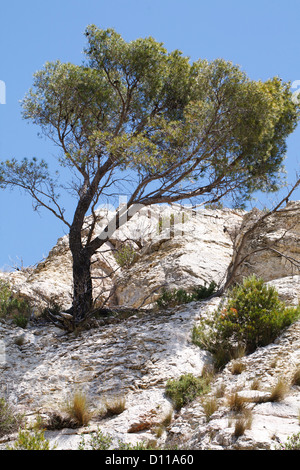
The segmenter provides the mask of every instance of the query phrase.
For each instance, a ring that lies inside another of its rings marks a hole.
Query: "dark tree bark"
[[[75,327],[81,323],[86,317],[87,313],[91,311],[93,306],[92,284],[91,273],[91,261],[89,256],[85,253],[85,249],[83,249],[78,253],[72,253],[73,259],[73,302],[72,306],[73,322]]]

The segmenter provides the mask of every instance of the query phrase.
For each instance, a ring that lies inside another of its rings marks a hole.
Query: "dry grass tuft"
[[[235,360],[234,360],[231,365],[231,369],[230,369],[232,374],[234,375],[238,375],[242,373],[245,370],[246,366],[241,362],[243,361]]]
[[[239,395],[238,392],[232,392],[227,398],[227,402],[230,410],[238,413],[244,411],[246,406],[246,402],[247,403],[250,401],[248,399]]]
[[[118,415],[120,414],[125,410],[126,406],[126,401],[124,397],[113,397],[109,398],[106,398],[103,403],[105,408],[104,416],[107,417]]]
[[[288,391],[288,387],[285,381],[281,378],[279,378],[277,383],[276,384],[273,388],[271,392],[269,397],[268,397],[267,401],[273,402],[277,402],[282,401],[285,397]]]
[[[217,411],[218,407],[218,405],[216,397],[210,397],[202,401],[202,404],[206,419],[207,423],[210,420],[212,415]]]
[[[66,406],[66,410],[70,418],[78,424],[78,426],[86,426],[89,422],[92,416],[86,395],[80,391],[76,391],[73,396]]]
[[[292,379],[292,385],[295,385],[300,386],[300,366],[295,372]]]
[[[243,435],[247,429],[251,429],[253,418],[251,410],[247,409],[244,409],[242,414],[236,419],[234,432],[234,436],[237,438]]]

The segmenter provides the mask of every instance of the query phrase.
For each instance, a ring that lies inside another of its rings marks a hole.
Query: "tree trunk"
[[[74,327],[81,323],[92,309],[93,305],[92,285],[91,272],[91,262],[86,250],[82,249],[79,253],[72,253],[73,257],[73,297],[72,312]]]

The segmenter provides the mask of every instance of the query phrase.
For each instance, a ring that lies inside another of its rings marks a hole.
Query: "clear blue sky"
[[[38,137],[38,128],[22,121],[19,102],[32,84],[32,76],[35,71],[41,69],[46,61],[62,60],[80,64],[83,59],[82,51],[85,44],[84,31],[87,25],[93,23],[102,28],[114,27],[127,41],[139,37],[152,36],[157,40],[163,42],[168,50],[179,49],[193,61],[199,58],[213,59],[221,57],[240,65],[250,78],[265,80],[273,76],[280,76],[285,82],[300,80],[299,48],[300,44],[300,0],[292,0],[187,0],[52,0],[48,2],[41,0],[10,0],[1,4],[0,11],[1,20],[0,39],[1,48],[0,79],[6,83],[6,104],[0,104],[0,160],[37,156],[52,164],[56,149],[47,141]],[[13,264],[21,258],[25,266],[35,264],[43,258],[65,232],[65,228],[48,211],[33,212],[31,199],[17,192],[0,191],[0,269]],[[286,165],[289,181],[293,182],[299,168],[300,154],[299,150],[300,128],[289,138]],[[266,197],[257,202],[269,204]],[[300,199],[299,190],[293,199]]]

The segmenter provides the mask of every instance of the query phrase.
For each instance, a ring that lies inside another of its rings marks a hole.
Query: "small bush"
[[[123,268],[128,268],[134,264],[134,263],[137,259],[137,253],[135,249],[129,244],[125,244],[113,254],[118,264]]]
[[[20,314],[14,315],[13,320],[16,326],[20,327],[25,329],[28,323],[28,317],[21,313]]]
[[[208,392],[209,388],[209,379],[206,377],[196,377],[189,373],[189,374],[182,375],[179,379],[175,380],[168,380],[166,387],[166,394],[172,401],[176,410],[178,410],[195,399],[196,397]]]
[[[235,360],[234,360],[231,366],[231,373],[234,375],[238,375],[242,373],[245,369],[246,368],[245,363],[244,365],[241,361]]]
[[[98,428],[97,432],[93,433],[90,437],[88,442],[85,442],[85,440],[83,436],[81,440],[81,441],[79,445],[78,450],[109,450],[112,444],[113,440],[111,436],[107,434],[105,434]]]
[[[143,441],[136,443],[135,445],[118,440],[118,444],[116,448],[112,448],[113,446],[113,437],[109,434],[104,434],[98,427],[97,431],[90,436],[87,442],[86,442],[84,437],[82,437],[77,450],[97,450],[95,451],[104,450],[115,450],[119,451],[134,450],[147,450],[154,449],[151,444]]]
[[[276,448],[276,450],[300,450],[300,432],[299,432],[288,437],[286,442],[284,443],[280,443]]]
[[[216,283],[212,281],[207,288],[207,285],[201,286],[197,286],[193,288],[191,292],[189,292],[183,288],[170,290],[170,292],[163,288],[161,295],[156,301],[159,308],[169,308],[173,307],[177,305],[189,303],[193,301],[198,301],[203,300],[211,296],[215,292],[216,288]]]
[[[10,287],[8,283],[2,280],[0,280],[0,317],[6,316],[7,306],[9,304],[11,296],[11,292]]]
[[[60,314],[60,313],[63,309],[62,305],[59,300],[58,296],[53,296],[49,299],[46,299],[47,305],[41,312],[40,317],[41,318],[45,320],[48,320],[51,315],[56,316]]]
[[[17,431],[21,425],[23,421],[23,415],[14,412],[11,406],[7,402],[4,398],[0,398],[0,437]]]
[[[256,378],[252,381],[251,386],[251,390],[259,390],[260,388],[260,379],[258,378]]]
[[[138,442],[135,444],[126,443],[122,441],[119,440],[118,443],[118,448],[115,450],[123,451],[130,450],[158,450],[155,445],[151,442],[142,441]]]
[[[299,318],[300,314],[300,306],[293,308],[286,308],[283,302],[279,300],[278,294],[274,287],[265,285],[262,279],[252,276],[245,279],[243,283],[233,288],[229,294],[226,304],[222,304],[214,313],[211,319],[203,321],[199,326],[195,326],[193,330],[193,342],[199,346],[208,350],[214,355],[217,367],[222,368],[227,362],[236,357],[238,350],[244,349],[246,354],[252,353],[257,347],[266,345],[274,341],[281,331]]]
[[[8,446],[6,450],[28,450],[33,451],[40,450],[42,451],[55,450],[55,445],[51,450],[49,441],[45,438],[43,430],[39,431],[37,430],[33,432],[26,430],[20,430],[18,435],[18,439],[16,441],[12,446]]]
[[[25,328],[28,322],[31,310],[29,302],[25,299],[16,294],[13,293],[10,286],[6,281],[0,280],[0,318],[12,317],[16,325]]]
[[[61,413],[55,412],[51,412],[47,420],[41,420],[41,426],[43,429],[50,430],[59,430],[67,428],[72,429],[73,429],[78,427],[78,423],[76,419],[72,418],[71,416],[65,415]]]

